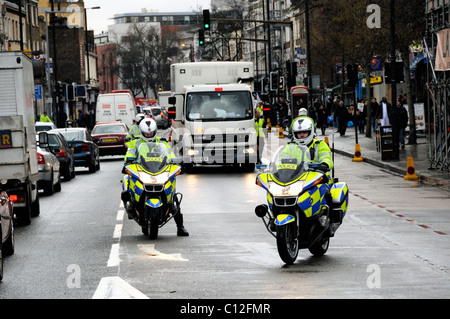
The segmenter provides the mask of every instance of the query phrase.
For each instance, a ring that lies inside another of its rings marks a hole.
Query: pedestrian
[[[44,111],[42,115],[40,117],[40,122],[50,122],[50,123],[52,122],[50,118],[48,116],[46,111]]]
[[[289,126],[288,115],[288,106],[286,102],[285,101],[284,97],[280,97],[279,100],[278,107],[279,111],[280,125],[281,128],[286,128]]]
[[[338,128],[338,124],[337,111],[339,109],[340,97],[338,96],[336,96],[333,102],[331,109],[331,114],[333,117],[333,126],[334,128]]]
[[[389,115],[391,111],[391,104],[388,102],[386,97],[383,97],[378,109],[377,117],[380,121],[380,126],[388,126],[392,125],[390,123]]]
[[[362,99],[358,102],[356,112],[356,119],[358,127],[358,130],[360,134],[364,134],[365,128],[365,123],[366,119],[367,109],[366,101]]]
[[[320,99],[316,98],[312,105],[309,109],[308,111],[308,115],[316,124],[318,120],[317,114],[318,110],[318,109],[320,105],[319,100]]]
[[[393,159],[399,159],[399,148],[404,149],[405,145],[404,135],[404,131],[408,123],[408,115],[406,110],[403,106],[400,99],[397,99],[395,108],[394,106],[390,113],[390,119],[392,127],[393,151]]]
[[[263,129],[264,118],[261,110],[262,109],[257,107],[255,110],[255,127],[257,139],[257,164],[261,164],[262,154],[264,149],[265,143],[265,135]]]
[[[377,112],[378,114],[379,104],[377,103],[377,99],[374,97],[372,98],[371,107],[371,118],[372,126],[374,133],[376,132],[378,125]]]
[[[86,118],[85,114],[82,110],[78,110],[78,114],[79,113],[77,121],[78,127],[86,127]]]
[[[345,134],[347,127],[350,115],[348,109],[344,106],[344,102],[340,100],[339,104],[339,108],[336,110],[335,115],[337,115],[338,121],[338,131],[340,134],[340,136],[345,136]]]
[[[322,132],[322,135],[325,135],[325,132],[328,125],[327,120],[328,119],[326,110],[323,104],[320,104],[320,105],[317,112],[317,128],[320,128]]]

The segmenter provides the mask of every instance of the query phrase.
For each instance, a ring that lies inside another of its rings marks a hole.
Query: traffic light
[[[71,84],[68,84],[66,87],[66,95],[67,101],[75,101],[76,99],[75,86]]]
[[[210,28],[210,13],[209,9],[204,9],[203,12],[203,22],[204,30],[209,30]]]
[[[392,62],[387,62],[384,64],[385,70],[385,82],[388,83],[392,83],[394,82],[399,83],[404,81],[403,62],[395,62],[394,67],[395,65],[395,81],[393,80],[392,73]]]
[[[288,88],[290,88],[296,85],[297,67],[297,62],[293,61],[288,61],[286,62],[287,76],[287,84]]]
[[[278,87],[279,77],[278,72],[271,72],[270,75],[270,90],[273,91],[277,91]]]
[[[204,31],[205,30],[201,29],[199,31],[199,45],[204,45],[205,41],[205,38]]]
[[[283,91],[285,87],[284,78],[282,75],[279,79],[279,84],[278,89],[282,91]]]
[[[163,89],[162,85],[159,85],[158,87],[158,91],[161,92],[162,92],[162,88]]]
[[[346,67],[347,71],[348,85],[349,87],[353,87],[357,86],[358,80],[358,66],[353,64],[348,64]]]

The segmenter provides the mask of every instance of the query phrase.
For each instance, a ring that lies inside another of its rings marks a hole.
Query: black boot
[[[184,229],[183,222],[183,216],[179,211],[174,217],[175,223],[176,221],[177,229],[177,236],[189,236],[189,234],[185,228]]]

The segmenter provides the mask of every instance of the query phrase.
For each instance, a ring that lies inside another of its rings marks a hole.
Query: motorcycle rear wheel
[[[328,237],[326,238],[322,238],[309,248],[310,253],[314,255],[315,256],[321,256],[325,254],[327,252],[329,245],[330,238]]]
[[[277,246],[279,254],[281,258],[286,264],[290,264],[294,263],[297,258],[299,250],[299,244],[298,239],[296,236],[296,232],[295,223],[290,223],[285,225],[277,227]]]

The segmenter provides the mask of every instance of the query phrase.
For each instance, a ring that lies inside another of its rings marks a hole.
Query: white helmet
[[[149,118],[145,118],[140,122],[139,127],[139,129],[141,134],[141,138],[148,142],[152,142],[155,141],[157,130],[157,125],[155,121],[153,119]]]
[[[308,112],[305,108],[301,108],[300,110],[299,108],[298,115],[299,116],[307,116]]]
[[[145,118],[145,114],[142,113],[138,113],[136,116],[135,121],[138,125],[139,124],[141,120]]]
[[[294,141],[300,144],[307,146],[312,142],[315,135],[315,127],[314,123],[312,119],[308,117],[301,117],[296,120],[293,125],[292,129],[293,137]],[[302,136],[298,133],[307,133],[307,135],[306,136]]]

